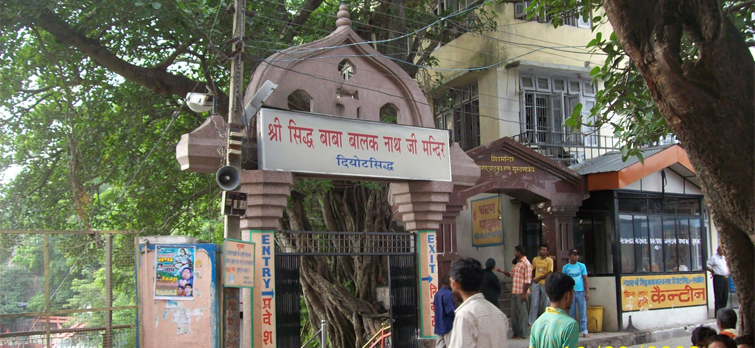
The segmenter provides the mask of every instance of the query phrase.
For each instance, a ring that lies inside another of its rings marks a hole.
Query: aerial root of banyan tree
[[[388,318],[387,310],[377,303],[375,294],[379,277],[387,275],[387,256],[301,256],[300,280],[311,327],[319,327],[321,320],[326,320],[328,339],[332,347],[362,347],[372,335],[378,331]],[[319,201],[325,226],[331,231],[385,232],[389,230],[391,214],[387,200],[387,185],[383,184],[378,188],[371,189],[359,184],[344,182],[334,182],[334,188],[320,194]],[[292,230],[312,231],[305,205],[307,194],[294,190],[291,195],[289,206],[286,211],[289,225]],[[292,235],[285,242],[296,248],[300,248],[313,240]],[[358,250],[365,241],[357,235],[347,241],[353,249]]]

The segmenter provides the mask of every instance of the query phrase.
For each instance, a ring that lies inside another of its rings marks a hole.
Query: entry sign
[[[255,248],[254,243],[238,241],[236,240],[226,239],[224,242],[224,287],[249,288],[254,288],[255,272]]]
[[[284,171],[325,175],[393,179],[439,181],[451,181],[449,134],[446,130],[391,124],[346,118],[262,108],[259,113],[257,129],[259,168],[263,170]]]

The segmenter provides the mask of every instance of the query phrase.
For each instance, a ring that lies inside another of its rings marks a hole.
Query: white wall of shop
[[[590,292],[590,298],[587,302],[588,306],[603,306],[603,331],[619,331],[618,316],[618,310],[616,294],[616,281],[614,276],[602,277],[597,277],[589,276],[588,280]]]
[[[660,171],[651,174],[642,179],[628,185],[623,188],[625,190],[633,190],[655,192],[663,192],[677,194],[702,195],[700,188],[669,169],[664,170],[666,177],[666,185],[664,191],[662,175]]]
[[[624,329],[626,329],[629,322],[629,317],[632,316],[632,323],[635,328],[642,331],[651,330],[661,328],[690,325],[699,325],[708,319],[707,309],[706,306],[697,306],[693,307],[685,307],[670,309],[648,310],[643,311],[623,312],[623,319]]]

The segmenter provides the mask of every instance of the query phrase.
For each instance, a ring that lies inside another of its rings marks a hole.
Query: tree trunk
[[[755,236],[753,229],[755,206],[753,194],[755,190],[753,165],[755,161],[755,144],[753,138],[755,127],[754,68],[753,59],[740,33],[726,17],[718,0],[603,0],[606,13],[624,49],[641,73],[658,108],[687,152],[701,182],[703,192],[713,214],[713,220],[718,229],[722,247],[726,252],[741,304],[740,314],[743,333],[753,333],[755,321]],[[680,53],[682,37],[689,38],[699,51],[699,58],[694,61],[685,60]]]
[[[312,327],[317,327],[322,319],[327,321],[328,338],[332,347],[362,347],[388,317],[387,310],[375,303],[375,290],[378,285],[378,278],[387,274],[384,257],[370,256],[303,256],[301,261],[300,280],[305,301],[309,314],[309,320]],[[334,188],[315,198],[320,201],[325,225],[328,230],[335,231],[388,232],[390,221],[390,212],[385,193],[386,185],[382,185],[376,189],[369,189],[360,184],[344,182],[334,182]],[[292,230],[312,231],[304,201],[314,198],[294,189],[291,194],[290,204],[286,212]],[[366,241],[362,236],[354,236],[346,241],[354,250],[364,246]],[[291,236],[286,241],[297,248],[311,241]],[[334,241],[334,246],[340,245]]]

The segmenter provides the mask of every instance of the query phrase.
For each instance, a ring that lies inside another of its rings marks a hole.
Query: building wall
[[[480,114],[480,144],[485,144],[506,136],[513,136],[521,133],[520,122],[520,102],[519,73],[533,73],[532,66],[541,73],[569,77],[590,78],[589,72],[592,67],[604,64],[604,56],[600,54],[591,54],[585,45],[596,36],[590,29],[567,26],[555,28],[550,24],[514,19],[514,5],[510,3],[486,5],[486,10],[496,13],[497,30],[479,34],[467,33],[438,49],[432,55],[438,59],[438,69],[432,71],[433,77],[449,87],[456,88],[465,86],[476,81],[479,88]],[[612,31],[608,23],[601,25],[597,30],[607,37]],[[506,68],[506,65],[513,62],[522,62],[523,66]],[[469,69],[469,71],[443,70],[446,69]]]
[[[468,199],[464,209],[456,220],[457,226],[457,239],[458,247],[457,251],[460,258],[472,257],[480,261],[483,265],[488,258],[493,258],[496,262],[496,266],[505,269],[510,270],[512,265],[511,260],[514,256],[514,247],[519,243],[520,209],[520,205],[513,203],[507,195],[502,195],[501,203],[501,207],[504,242],[504,246],[473,247],[472,242],[471,225],[472,221],[470,201],[497,195],[487,194],[481,194]],[[501,281],[510,282],[510,280],[502,274],[495,272]]]
[[[590,292],[590,298],[587,302],[588,306],[603,306],[603,331],[619,331],[618,316],[618,308],[616,294],[616,280],[614,276],[600,277],[593,277],[588,275],[588,280]]]
[[[664,172],[666,176],[666,180],[665,193],[702,195],[700,188],[696,186],[691,182],[672,171],[667,168]],[[660,171],[659,171],[626,186],[622,189],[629,190],[633,190],[655,192],[664,192],[662,177]]]

